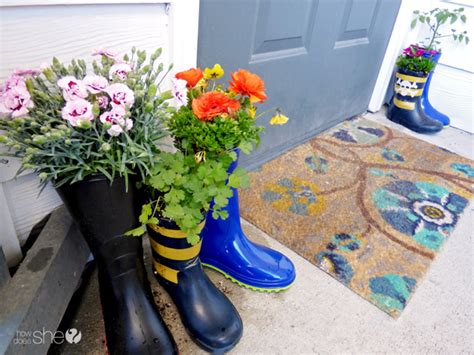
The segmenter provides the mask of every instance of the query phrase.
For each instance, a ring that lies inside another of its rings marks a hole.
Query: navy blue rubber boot
[[[238,191],[233,188],[233,195],[229,200],[229,204],[225,209],[230,216],[225,220],[219,219],[215,220],[209,213],[202,233],[203,242],[200,257],[203,265],[216,270],[238,284],[250,289],[267,292],[275,292],[290,288],[296,277],[295,267],[289,258],[279,252],[264,246],[251,242],[244,233],[241,226],[238,197]],[[229,168],[229,174],[236,168],[239,161],[235,160]]]
[[[424,73],[399,69],[396,73],[396,80],[394,90],[395,93],[388,108],[386,115],[393,122],[400,124],[413,131],[420,133],[425,133],[429,134],[436,133],[442,130],[443,126],[441,122],[430,118],[425,115],[420,105],[420,99],[422,95],[427,78]]]
[[[243,333],[243,324],[238,312],[228,298],[220,291],[214,285],[203,271],[199,257],[201,241],[194,245],[189,244],[186,239],[186,234],[180,230],[174,222],[166,219],[159,219],[159,225],[148,225],[147,228],[153,255],[153,268],[154,274],[160,284],[168,293],[177,307],[181,319],[185,328],[193,340],[205,350],[214,353],[221,353],[229,351],[237,344]]]
[[[429,90],[432,78],[435,70],[432,70],[428,76],[427,80],[425,84],[423,93],[420,99],[421,108],[425,115],[432,119],[436,120],[440,122],[445,126],[449,126],[450,122],[450,118],[445,114],[440,112],[433,107],[429,101]],[[432,57],[432,60],[438,64],[441,54],[439,51],[437,54]]]

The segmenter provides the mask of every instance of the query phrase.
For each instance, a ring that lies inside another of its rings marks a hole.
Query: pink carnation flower
[[[186,85],[187,87],[187,83],[186,81],[181,79],[173,78],[172,81],[172,92],[175,99],[178,105],[178,107],[185,106],[188,104],[187,90]]]
[[[132,106],[134,102],[134,93],[127,85],[120,83],[115,83],[106,88],[105,91],[110,96],[112,105],[127,106]]]
[[[20,86],[25,88],[26,90],[26,84],[24,80],[21,76],[13,74],[8,78],[6,80],[2,88],[1,87],[1,92],[6,92],[15,87]]]
[[[115,75],[116,76],[121,80],[125,80],[128,74],[132,69],[130,65],[127,63],[117,63],[112,66],[109,71],[109,75],[110,79],[113,79]]]
[[[8,90],[3,93],[0,97],[0,114],[5,115],[12,117],[12,118],[24,116],[28,113],[28,108],[32,108],[34,106],[29,93],[25,86],[21,85],[17,85],[12,87]]]
[[[68,121],[73,127],[79,126],[83,123],[92,121],[94,118],[92,111],[92,104],[85,100],[80,98],[76,98],[78,99],[71,101],[67,101],[66,104],[62,110],[62,118]]]
[[[14,75],[23,76],[30,75],[35,76],[41,74],[41,70],[37,69],[16,69],[13,73]]]
[[[117,55],[115,52],[105,49],[94,49],[92,55],[94,56],[98,55],[105,56],[109,58],[114,59],[118,56]]]
[[[115,106],[111,111],[105,112],[100,116],[100,121],[103,123],[107,123],[111,126],[107,129],[107,133],[111,136],[117,136],[125,131],[129,131],[133,126],[133,122],[131,119],[125,118],[126,110],[121,106]]]
[[[109,99],[107,96],[98,96],[97,99],[98,104],[100,108],[104,109],[107,108],[108,105],[110,100]]]
[[[95,94],[97,94],[103,91],[108,86],[108,82],[107,79],[101,76],[92,74],[93,75],[86,75],[83,80],[83,82],[90,93]]]
[[[59,79],[57,83],[59,87],[63,89],[63,96],[66,101],[70,101],[78,99],[84,99],[88,96],[88,92],[86,86],[81,80],[79,80],[72,76],[67,76]]]

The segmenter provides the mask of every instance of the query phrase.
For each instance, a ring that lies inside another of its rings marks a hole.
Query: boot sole
[[[250,290],[265,293],[275,293],[287,290],[288,289],[293,285],[294,281],[287,286],[279,288],[261,288],[246,284],[234,278],[228,274],[214,266],[204,263],[201,260],[201,264],[206,267],[214,270],[220,273],[228,279],[234,283],[240,286]]]

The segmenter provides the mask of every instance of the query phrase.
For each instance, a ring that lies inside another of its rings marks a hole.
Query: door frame
[[[412,20],[412,13],[419,5],[416,1],[410,0],[402,0],[400,6],[399,10],[385,54],[370,101],[368,107],[368,111],[372,112],[376,112],[380,110],[384,102],[385,97],[393,72],[396,60],[403,46],[410,31],[410,24]]]

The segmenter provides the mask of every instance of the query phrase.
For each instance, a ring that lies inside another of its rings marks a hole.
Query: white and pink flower
[[[101,76],[92,74],[90,75],[86,75],[83,80],[83,82],[89,92],[93,94],[97,94],[104,91],[107,87],[108,83],[107,79]]]
[[[177,104],[178,108],[182,106],[186,106],[188,104],[187,89],[186,87],[187,83],[186,81],[181,79],[173,78],[172,81],[172,92]]]
[[[25,86],[19,85],[11,87],[0,95],[0,114],[12,117],[13,118],[24,116],[28,113],[28,109],[34,106],[29,93]]]
[[[107,129],[107,133],[111,136],[117,136],[125,131],[129,131],[133,126],[133,122],[131,119],[125,118],[126,110],[121,106],[115,106],[109,111],[103,113],[100,117],[100,121],[105,124],[109,124],[111,126]]]
[[[106,87],[105,91],[111,99],[111,104],[114,106],[118,105],[121,106],[126,106],[131,107],[134,103],[134,93],[127,85],[120,83],[116,83]]]
[[[128,73],[132,70],[131,66],[127,63],[117,63],[112,66],[109,71],[109,75],[110,79],[114,79],[115,75],[116,76],[121,80],[125,80],[127,77]]]
[[[76,100],[68,101],[62,110],[62,118],[68,121],[73,127],[80,126],[93,120],[94,118],[92,110],[92,104],[84,99],[78,98]]]
[[[5,82],[0,91],[0,92],[4,93],[15,87],[20,86],[26,89],[26,84],[23,77],[13,74],[8,78],[7,78]]]
[[[106,109],[110,101],[108,97],[106,96],[104,96],[100,95],[102,96],[97,96],[97,102],[99,106],[99,108]]]
[[[66,101],[70,101],[78,99],[83,99],[87,98],[88,94],[87,88],[85,84],[81,81],[72,76],[67,76],[59,79],[57,83],[59,87],[63,89],[63,96]]]

